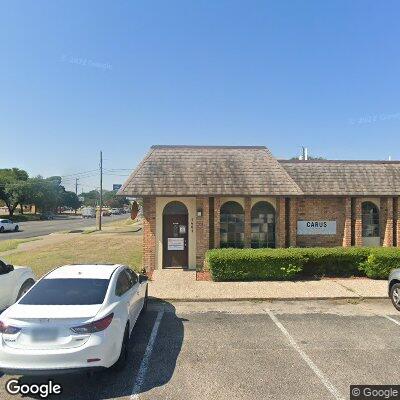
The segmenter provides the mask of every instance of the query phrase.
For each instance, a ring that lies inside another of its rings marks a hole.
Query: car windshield
[[[86,279],[68,278],[66,279],[42,279],[20,300],[19,304],[30,305],[87,305],[102,304],[106,293],[109,281],[108,279]]]

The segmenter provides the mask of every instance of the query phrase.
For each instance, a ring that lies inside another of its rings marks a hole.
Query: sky
[[[0,168],[16,167],[24,169],[32,176],[62,175],[66,189],[74,189],[75,177],[79,177],[79,192],[98,187],[99,150],[103,151],[105,174],[105,189],[111,189],[113,183],[123,183],[129,171],[135,167],[153,144],[234,145],[266,145],[277,158],[288,158],[299,155],[301,146],[307,146],[311,155],[334,159],[400,159],[400,6],[398,1],[329,1],[235,0],[67,1],[0,1],[0,141],[1,145]]]

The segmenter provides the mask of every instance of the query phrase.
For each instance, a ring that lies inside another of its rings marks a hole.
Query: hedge
[[[350,248],[336,247],[334,248],[310,248],[286,249],[290,251],[299,251],[307,260],[302,271],[302,275],[307,276],[327,276],[331,277],[344,276],[358,276],[363,274],[359,267],[362,263],[366,261],[370,252],[370,248],[348,247]]]
[[[371,278],[387,278],[392,268],[400,268],[400,250],[392,248],[369,248],[355,247],[349,248],[337,247],[335,248],[298,248],[276,249],[216,249],[207,251],[206,261],[211,273],[213,280],[218,281],[274,280],[292,279],[297,277],[322,276],[338,277],[343,276],[367,276]]]
[[[400,253],[397,249],[391,248],[373,248],[375,249],[370,249],[370,253],[367,258],[360,266],[360,270],[364,272],[367,277],[377,279],[386,279],[390,273],[392,269],[400,268]]]
[[[210,268],[211,274],[214,281],[235,281],[258,280],[278,280],[294,278],[302,269],[303,265],[306,260],[303,255],[298,252],[289,252],[285,249],[278,249],[271,251],[271,249],[215,249],[207,252],[207,262]]]

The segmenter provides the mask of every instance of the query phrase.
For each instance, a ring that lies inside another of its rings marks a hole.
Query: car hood
[[[25,305],[16,303],[3,312],[1,316],[12,319],[22,320],[42,318],[49,319],[55,319],[78,318],[88,319],[95,316],[99,311],[102,306],[101,304],[91,305]]]

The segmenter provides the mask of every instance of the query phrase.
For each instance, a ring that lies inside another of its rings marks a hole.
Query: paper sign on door
[[[184,238],[168,238],[168,250],[175,250],[173,251],[180,250],[184,250]]]

